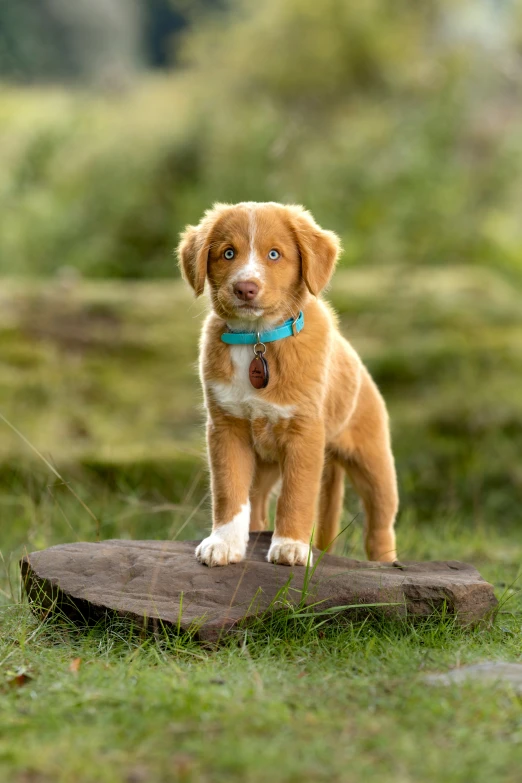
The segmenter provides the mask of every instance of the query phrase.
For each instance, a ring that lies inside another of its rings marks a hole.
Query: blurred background
[[[399,549],[404,558],[441,557],[513,563],[522,528],[522,0],[394,0],[259,0],[4,0],[0,5],[0,459],[1,548],[5,559],[58,541],[115,537],[198,537],[210,522],[200,395],[196,372],[197,338],[206,303],[194,302],[180,281],[173,254],[179,230],[217,200],[273,200],[306,204],[323,226],[341,234],[345,251],[328,296],[340,313],[343,331],[361,353],[389,403],[401,490]],[[349,496],[340,550],[361,556],[361,517]]]

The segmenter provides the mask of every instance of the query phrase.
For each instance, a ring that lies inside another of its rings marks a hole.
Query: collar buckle
[[[297,328],[297,322],[300,316],[299,312],[298,314],[292,322],[291,329],[292,327],[292,333],[294,337],[298,337],[299,332]]]

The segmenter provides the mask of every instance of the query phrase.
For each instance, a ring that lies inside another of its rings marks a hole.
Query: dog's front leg
[[[313,562],[310,547],[313,526],[319,494],[324,459],[325,437],[322,423],[296,423],[288,437],[282,456],[282,488],[277,507],[275,529],[268,555],[269,561],[285,565],[305,565]]]
[[[213,515],[213,527],[211,535],[202,541],[196,550],[196,557],[200,562],[209,566],[222,566],[240,561],[244,558],[249,536],[250,512],[249,492],[253,477],[255,460],[251,439],[249,422],[226,415],[216,410],[209,420],[207,431],[207,439],[210,462]]]

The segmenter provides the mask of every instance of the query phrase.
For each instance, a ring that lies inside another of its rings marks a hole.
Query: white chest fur
[[[261,397],[261,392],[253,388],[249,379],[249,366],[254,357],[251,345],[231,345],[230,351],[234,372],[231,382],[209,382],[209,389],[213,397],[223,410],[237,417],[250,419],[265,418],[274,423],[281,419],[291,418],[295,410],[293,405],[282,405],[270,402]]]

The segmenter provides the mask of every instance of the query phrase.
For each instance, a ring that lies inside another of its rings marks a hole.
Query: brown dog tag
[[[261,389],[267,387],[269,380],[269,373],[268,364],[264,357],[259,352],[249,365],[249,378],[252,386],[256,389]]]

